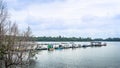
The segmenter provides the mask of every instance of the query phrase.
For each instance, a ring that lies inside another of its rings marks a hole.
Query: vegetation
[[[88,38],[84,38],[80,37],[79,38],[73,37],[60,37],[62,36],[54,37],[47,37],[43,36],[45,37],[34,37],[34,40],[37,41],[120,41],[120,38],[105,38],[107,39],[97,38],[93,39],[89,37]]]
[[[8,18],[9,18],[8,16],[7,7],[5,3],[6,2],[4,2],[1,0],[0,1],[0,68],[14,68],[18,67],[23,68],[23,65],[29,64],[29,62],[32,56],[35,55],[34,52],[33,45],[30,44],[32,43],[28,41],[30,41],[30,37],[32,37],[30,27],[28,27],[26,31],[23,31],[23,32],[19,30],[17,25],[16,23],[12,23]]]

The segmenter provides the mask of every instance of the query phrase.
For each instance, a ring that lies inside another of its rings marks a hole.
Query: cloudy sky
[[[19,25],[20,29],[24,29],[29,25],[31,28],[34,35],[35,36],[60,36],[58,35],[69,37],[86,37],[99,38],[116,37],[120,37],[120,0],[6,0],[11,18],[14,21]]]

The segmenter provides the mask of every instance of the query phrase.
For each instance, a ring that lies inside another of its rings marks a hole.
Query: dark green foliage
[[[45,37],[34,37],[34,40],[37,41],[91,41],[91,38],[84,38],[78,37],[80,38],[72,37],[68,37],[70,38],[66,37],[60,37],[62,36],[56,37],[47,37],[43,36]]]
[[[74,37],[60,37],[62,36],[54,37],[49,37],[43,36],[45,37],[34,37],[33,39],[36,41],[120,41],[120,38],[105,38],[107,39],[97,38],[93,39],[89,37],[85,38],[78,37],[80,38]]]

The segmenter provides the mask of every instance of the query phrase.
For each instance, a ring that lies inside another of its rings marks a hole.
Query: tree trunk
[[[8,68],[7,63],[6,61],[5,64],[5,68]]]
[[[5,65],[3,60],[0,60],[0,68],[5,68]]]

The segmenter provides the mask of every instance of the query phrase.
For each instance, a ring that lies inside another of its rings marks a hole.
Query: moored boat
[[[53,45],[49,44],[48,47],[48,51],[53,51],[54,50]]]
[[[91,46],[106,46],[108,44],[104,43],[97,41],[92,41],[91,44]]]

